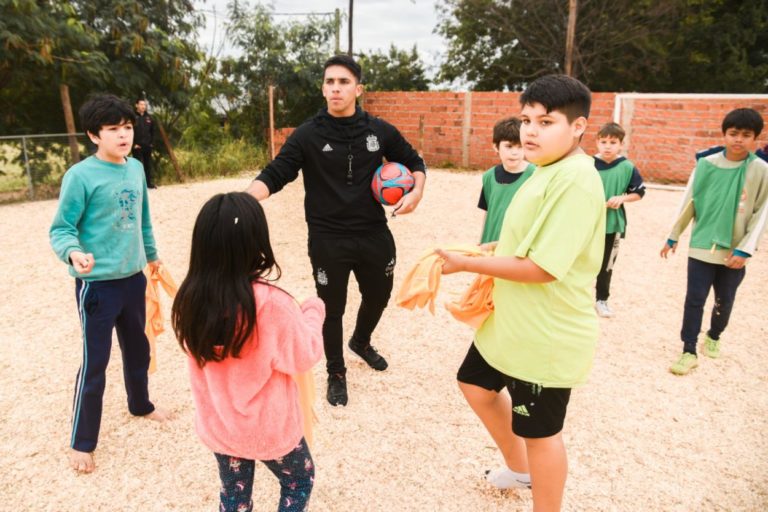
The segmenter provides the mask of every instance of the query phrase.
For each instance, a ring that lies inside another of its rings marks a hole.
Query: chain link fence
[[[44,134],[9,136],[0,136],[0,203],[32,199],[43,199],[57,197],[64,173],[73,164],[70,143],[76,144],[82,159],[89,153],[91,143],[83,133],[71,134]]]

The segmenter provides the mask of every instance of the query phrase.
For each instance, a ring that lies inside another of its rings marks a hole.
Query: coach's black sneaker
[[[360,357],[372,368],[378,371],[384,371],[388,366],[387,360],[377,352],[375,348],[368,344],[362,346],[358,345],[352,340],[350,340],[348,345],[351,350]]]
[[[333,406],[341,405],[342,406],[346,406],[348,401],[348,396],[347,392],[346,379],[344,374],[337,373],[328,375],[327,398],[328,402]]]

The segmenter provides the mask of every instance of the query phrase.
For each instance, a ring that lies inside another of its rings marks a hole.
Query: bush
[[[207,148],[197,147],[185,148],[179,147],[174,150],[177,159],[183,173],[187,179],[196,180],[213,177],[228,176],[235,176],[249,171],[254,174],[270,161],[266,147],[254,144],[242,139],[230,139],[215,147]],[[170,159],[164,155],[157,163],[158,176],[162,184],[176,181],[176,174]]]

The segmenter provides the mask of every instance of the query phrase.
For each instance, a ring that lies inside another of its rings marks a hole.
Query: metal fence
[[[26,199],[43,199],[57,196],[64,173],[73,164],[70,149],[70,138],[74,136],[82,159],[86,155],[90,142],[83,133],[69,134],[56,133],[12,136],[0,136],[0,203]]]

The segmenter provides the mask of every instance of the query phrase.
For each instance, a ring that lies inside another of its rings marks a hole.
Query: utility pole
[[[575,40],[575,34],[577,11],[577,0],[569,0],[569,11],[567,28],[566,39],[565,57],[564,70],[566,75],[573,76],[573,59]]]
[[[336,8],[334,13],[335,19],[335,53],[337,56],[340,52],[340,30],[341,20],[340,9]]]
[[[348,55],[351,56],[353,55],[353,10],[354,0],[349,0],[349,4],[348,37]]]
[[[275,159],[275,146],[274,135],[275,131],[274,116],[274,94],[275,86],[269,85],[268,91],[269,111],[269,133],[270,155],[270,159]]]

